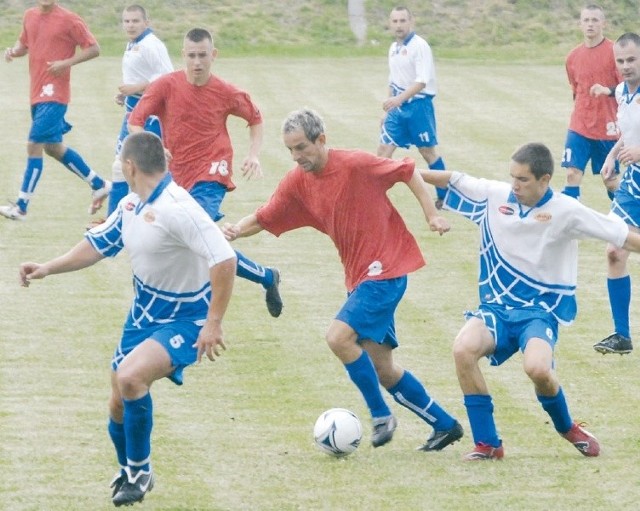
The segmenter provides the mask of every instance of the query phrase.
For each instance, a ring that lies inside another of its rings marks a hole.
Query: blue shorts
[[[189,321],[179,321],[165,324],[156,325],[152,327],[143,329],[129,328],[124,329],[120,343],[116,349],[112,358],[111,367],[115,371],[129,353],[140,344],[150,338],[154,339],[164,347],[169,355],[175,371],[167,377],[179,386],[183,384],[183,369],[197,361],[197,349],[193,346],[196,342],[202,326]]]
[[[594,175],[600,174],[602,167],[607,156],[610,151],[615,144],[616,140],[596,140],[585,137],[573,131],[569,130],[567,133],[564,152],[561,164],[561,167],[566,168],[570,167],[578,169],[584,173],[589,160],[591,160],[591,168]],[[615,167],[616,173],[619,172],[619,165],[616,159]]]
[[[640,228],[640,199],[632,194],[622,186],[615,192],[611,207],[611,212],[623,219],[626,224],[639,228]]]
[[[385,343],[396,349],[398,345],[395,330],[394,317],[395,311],[407,287],[407,276],[384,280],[370,280],[360,283],[349,295],[346,302],[335,318],[347,324],[358,334],[358,341],[370,340],[380,344]]]
[[[128,124],[129,117],[132,111],[141,98],[138,96],[127,96],[125,99],[125,113],[118,138],[117,140],[115,153],[118,157],[121,152],[123,141],[129,135]],[[147,118],[144,125],[144,130],[155,134],[162,139],[161,121],[157,116],[153,115]]]
[[[380,143],[386,145],[393,145],[399,147],[408,148],[412,145],[419,147],[431,147],[438,146],[435,114],[432,97],[426,96],[403,104],[399,107],[388,112],[380,135]]]
[[[28,138],[29,141],[34,143],[53,144],[62,142],[64,134],[68,133],[73,127],[65,120],[65,116],[67,109],[67,105],[52,102],[50,103],[39,103],[31,106],[31,111],[32,123]]]
[[[190,194],[206,212],[216,222],[224,217],[224,214],[220,212],[220,207],[227,190],[224,186],[217,182],[211,181],[202,181],[195,184],[189,192]]]
[[[519,350],[523,352],[530,338],[539,338],[545,340],[553,349],[557,341],[558,329],[558,323],[552,315],[539,307],[527,307],[515,309],[507,309],[503,306],[486,304],[481,304],[478,310],[465,312],[465,318],[475,317],[483,321],[491,333],[496,343],[495,351],[487,357],[492,365],[497,366],[503,363]]]

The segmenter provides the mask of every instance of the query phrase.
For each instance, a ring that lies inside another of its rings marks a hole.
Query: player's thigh
[[[496,345],[493,334],[483,319],[479,317],[472,316],[465,323],[458,333],[454,341],[453,348],[455,358],[469,356],[478,359],[493,353]]]
[[[408,104],[405,114],[407,117],[407,128],[411,144],[419,148],[424,147],[434,147],[438,145],[436,120],[435,113],[431,99],[426,98],[414,101]]]

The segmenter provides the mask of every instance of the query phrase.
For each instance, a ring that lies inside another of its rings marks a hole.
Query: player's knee
[[[116,380],[118,388],[123,399],[135,399],[138,395],[142,393],[146,386],[146,384],[137,372],[130,368],[121,366],[116,373]]]
[[[463,366],[475,364],[480,357],[478,354],[477,346],[473,339],[467,335],[459,334],[454,341],[453,346],[453,356],[457,366]]]
[[[525,360],[523,367],[524,371],[536,386],[544,386],[553,379],[551,366],[538,360],[534,361],[529,361]]]

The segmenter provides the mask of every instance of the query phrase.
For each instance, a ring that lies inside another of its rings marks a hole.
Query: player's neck
[[[603,42],[605,38],[603,34],[599,36],[594,38],[585,38],[584,43],[587,48],[592,48],[597,46]]]

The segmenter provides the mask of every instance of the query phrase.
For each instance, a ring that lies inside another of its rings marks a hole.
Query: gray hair
[[[325,132],[325,125],[323,120],[317,112],[307,108],[302,109],[291,112],[284,121],[282,127],[282,134],[286,134],[295,131],[303,131],[307,139],[312,142],[315,142],[319,136]]]

